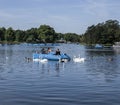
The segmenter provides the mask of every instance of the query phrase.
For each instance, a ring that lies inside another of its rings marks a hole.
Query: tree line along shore
[[[59,33],[55,32],[54,28],[48,25],[39,25],[41,26],[37,28],[33,28],[26,30],[15,30],[11,27],[7,28],[7,29],[4,27],[0,27],[0,43],[13,43],[11,44],[18,43],[24,43],[22,42],[31,43],[52,43],[67,42],[80,43],[89,44],[94,44],[98,43],[101,44],[112,45],[116,42],[119,42],[120,40],[120,28],[119,21],[115,20],[107,20],[107,21],[100,23],[99,23],[96,25],[92,25],[87,28],[85,33],[80,35],[81,34],[71,33]]]

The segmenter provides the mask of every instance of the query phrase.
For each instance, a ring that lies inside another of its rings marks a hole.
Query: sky
[[[32,28],[39,28],[40,26],[45,24],[50,26],[53,27],[56,32],[61,33],[71,33],[84,34],[88,27],[92,25],[96,25],[96,24],[104,22],[111,19],[114,20],[118,20],[120,23],[120,0],[0,0],[0,27],[6,27],[4,28],[12,27],[13,29],[17,29],[26,30]]]

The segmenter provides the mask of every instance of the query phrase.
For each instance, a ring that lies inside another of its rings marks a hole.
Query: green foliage
[[[74,33],[66,33],[65,35],[64,33],[64,38],[66,41],[75,42],[79,42],[80,40],[80,36]]]
[[[14,41],[15,39],[15,35],[14,30],[10,27],[6,30],[5,35],[5,40],[8,41]]]
[[[23,42],[24,32],[25,31],[17,30],[15,32],[15,41],[18,42]]]
[[[100,23],[95,26],[96,25],[93,25],[87,28],[87,30],[85,34],[84,35],[84,42],[86,42],[88,44],[93,44],[97,43],[106,44],[112,44],[117,41],[120,41],[120,26],[118,21],[116,20],[109,20],[104,23]]]
[[[4,41],[5,38],[5,34],[6,30],[3,26],[1,29],[0,27],[0,41]]]
[[[48,25],[42,25],[38,28],[32,28],[25,31],[21,30],[14,30],[10,27],[7,29],[3,28],[5,27],[0,28],[0,41],[1,43],[5,41],[10,42],[20,42],[37,43],[52,43],[57,42],[62,39],[63,40],[69,42],[77,42],[89,44],[94,44],[98,43],[105,44],[114,44],[112,43],[120,41],[120,26],[118,21],[116,20],[108,20],[108,21],[101,23],[99,23],[96,25],[89,26],[86,31],[83,35],[79,35],[75,33],[64,33],[66,34],[60,33],[56,33],[54,29]]]
[[[55,30],[51,27],[47,25],[41,25],[38,29],[38,39],[42,42],[53,42],[55,39]]]

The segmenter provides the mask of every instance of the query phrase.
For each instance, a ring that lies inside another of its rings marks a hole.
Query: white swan
[[[44,62],[42,63],[49,61],[46,59],[40,59],[39,63],[40,62]]]
[[[34,59],[32,60],[36,62],[40,62],[44,63],[48,61],[47,59]]]
[[[74,56],[73,61],[76,62],[84,62],[85,60],[85,58],[81,58],[80,56],[78,57]]]

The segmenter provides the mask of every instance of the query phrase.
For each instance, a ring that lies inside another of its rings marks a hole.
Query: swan
[[[44,62],[42,63],[49,61],[46,59],[39,59],[39,62]]]
[[[85,58],[81,58],[80,56],[78,57],[74,56],[73,61],[76,62],[84,62],[85,60]]]
[[[44,63],[48,61],[47,59],[34,59],[32,60],[36,62],[40,62]]]

